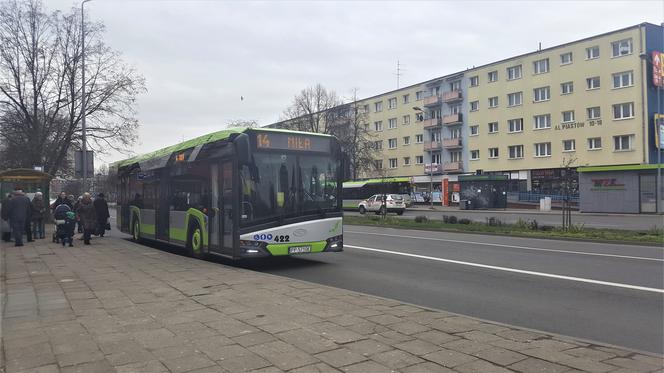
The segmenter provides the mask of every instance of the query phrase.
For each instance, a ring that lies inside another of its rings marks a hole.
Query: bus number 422
[[[290,235],[275,235],[274,240],[276,242],[288,242],[290,241],[289,236]]]

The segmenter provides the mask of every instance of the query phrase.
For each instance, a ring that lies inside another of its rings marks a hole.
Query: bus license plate
[[[294,254],[307,253],[311,252],[311,246],[292,246],[290,247],[289,248],[289,254]]]

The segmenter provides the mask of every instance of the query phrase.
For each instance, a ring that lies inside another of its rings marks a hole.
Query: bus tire
[[[135,242],[139,242],[141,241],[140,232],[140,224],[139,220],[137,216],[134,216],[133,223],[133,227],[131,232],[132,234],[132,240]]]
[[[359,213],[363,215],[366,213],[366,208],[364,206],[360,206],[359,209]]]
[[[187,251],[190,256],[199,259],[203,259],[207,256],[203,249],[203,232],[198,222],[194,222],[189,225],[187,240]]]

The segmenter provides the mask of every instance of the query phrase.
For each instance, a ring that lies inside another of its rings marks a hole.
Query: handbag
[[[107,222],[105,225],[105,229],[106,231],[110,231],[111,230],[111,226],[110,222]]]

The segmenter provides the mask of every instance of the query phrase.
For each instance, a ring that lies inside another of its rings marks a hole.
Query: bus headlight
[[[327,239],[327,243],[326,247],[324,251],[333,252],[338,252],[343,251],[343,237],[342,235],[338,235]]]
[[[243,240],[239,241],[240,250],[245,254],[253,255],[257,255],[264,254],[265,252],[266,243],[259,241]]]

